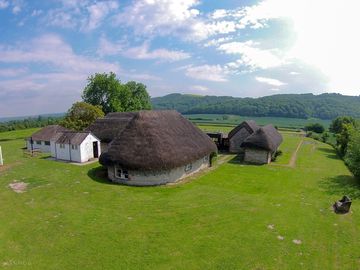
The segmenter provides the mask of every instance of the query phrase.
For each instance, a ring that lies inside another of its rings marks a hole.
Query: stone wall
[[[240,147],[243,142],[250,134],[248,130],[244,127],[243,127],[233,136],[230,138],[229,143],[229,149],[230,153],[239,153],[243,152],[243,149]]]
[[[205,157],[191,163],[191,169],[189,169],[189,164],[167,171],[153,171],[149,172],[133,171],[129,170],[129,179],[123,179],[116,177],[116,166],[108,166],[108,178],[114,182],[128,185],[139,186],[147,186],[160,185],[168,183],[172,183],[197,172],[201,170],[210,166],[210,156],[205,156]]]
[[[269,151],[261,149],[246,148],[245,151],[244,161],[249,163],[256,164],[267,164],[271,162],[271,154]]]

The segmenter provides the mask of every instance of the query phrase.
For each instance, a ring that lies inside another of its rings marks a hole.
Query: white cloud
[[[9,63],[48,63],[65,71],[70,71],[86,73],[100,72],[119,71],[119,66],[83,56],[75,54],[70,46],[63,41],[58,35],[48,34],[32,40],[22,47],[20,48],[4,48],[0,50],[0,62]]]
[[[184,31],[184,29],[188,29],[188,21],[195,18],[199,15],[199,10],[193,8],[200,3],[198,0],[138,0],[140,1],[135,1],[125,9],[122,13],[118,14],[115,21],[117,25],[121,25],[125,24],[134,28],[134,29],[137,34],[159,35],[164,35],[171,34],[175,32]]]
[[[264,69],[276,67],[284,64],[284,60],[274,53],[278,50],[266,50],[259,48],[259,44],[252,41],[248,41],[246,42],[234,42],[222,44],[217,49],[227,54],[238,54],[242,57],[237,61],[237,64],[249,67],[251,69],[258,69],[256,68]]]
[[[111,11],[116,10],[119,8],[118,3],[115,1],[106,1],[104,2],[97,2],[87,7],[87,8],[89,15],[87,21],[83,24],[82,29],[87,30],[85,31],[90,31],[95,29],[98,28],[102,21]]]
[[[148,42],[144,42],[141,46],[129,47],[123,42],[117,42],[115,43],[111,42],[104,37],[101,37],[98,52],[98,54],[102,56],[107,55],[115,55],[120,54],[125,57],[134,59],[147,60],[156,60],[173,62],[174,61],[178,61],[190,58],[190,54],[186,53],[187,52],[172,50],[168,50],[163,48],[152,50],[150,50]]]
[[[5,0],[0,0],[0,9],[4,9],[8,7],[9,6],[9,2]]]
[[[201,85],[194,85],[190,87],[190,91],[191,90],[198,92],[208,92],[209,90],[209,88]]]
[[[21,75],[22,75],[28,71],[26,68],[0,68],[0,77],[15,77]]]
[[[119,6],[118,2],[113,0],[105,1],[71,1],[73,0],[66,1],[62,1],[62,5],[63,6],[49,10],[46,15],[43,19],[44,23],[49,25],[56,26],[64,28],[78,28],[82,31],[86,32],[91,31],[100,27],[103,23],[110,15],[118,10]]]
[[[263,77],[255,77],[255,79],[259,82],[267,84],[273,86],[277,86],[277,87],[286,85],[287,84],[279,80],[271,78]]]
[[[200,80],[204,80],[218,82],[223,82],[227,81],[226,74],[227,76],[227,71],[222,67],[219,65],[202,65],[200,66],[189,66],[185,68],[185,75],[192,78]]]

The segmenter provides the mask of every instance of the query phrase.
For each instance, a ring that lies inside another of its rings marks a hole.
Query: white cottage
[[[28,151],[38,150],[39,151],[47,153],[47,152],[51,152],[51,150],[50,141],[54,139],[60,132],[64,132],[69,130],[59,125],[49,125],[34,133],[28,138],[26,138],[26,146]]]
[[[98,158],[101,152],[100,140],[96,137],[90,132],[77,132],[68,131],[59,133],[52,139],[51,144],[51,155],[56,159],[82,163],[93,159]]]

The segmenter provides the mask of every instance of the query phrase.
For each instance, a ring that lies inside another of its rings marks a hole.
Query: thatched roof
[[[59,136],[56,141],[57,144],[65,144],[80,145],[90,133],[91,132],[79,132],[67,131],[69,132],[64,132],[59,134]]]
[[[98,138],[103,142],[109,143],[124,129],[131,120],[134,117],[135,113],[129,112],[122,112],[118,113],[110,113],[105,116],[105,118],[98,119],[85,130],[91,132]]]
[[[176,111],[139,111],[125,128],[110,145],[108,152],[102,154],[100,158],[100,164],[107,165],[117,164],[128,169],[147,171],[152,170],[167,170],[185,165],[217,151],[217,148],[213,141],[202,131]]]
[[[50,125],[45,127],[31,135],[31,137],[33,141],[50,141],[56,134],[60,132],[69,131],[69,130],[59,125]]]
[[[245,128],[246,128],[251,135],[253,133],[260,128],[256,123],[255,121],[251,120],[246,120],[240,124],[232,130],[229,132],[228,137],[230,140],[240,129]]]
[[[258,148],[267,150],[273,152],[275,152],[279,146],[282,142],[283,139],[281,134],[271,125],[267,125],[265,126],[260,128],[247,138],[245,140],[242,144],[241,146],[243,147]]]

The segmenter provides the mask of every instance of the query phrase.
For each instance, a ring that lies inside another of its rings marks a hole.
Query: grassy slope
[[[19,148],[24,145],[20,138],[26,135],[25,131],[0,134],[0,143],[3,147],[6,161],[17,164],[5,172],[0,172],[0,265],[12,269],[191,269],[359,269],[360,218],[356,212],[360,205],[356,199],[360,198],[359,187],[329,146],[307,139],[300,150],[296,169],[276,166],[244,166],[232,161],[190,183],[171,187],[138,188],[107,184],[89,173],[99,165],[77,166],[36,158],[23,158]],[[353,213],[348,215],[336,215],[330,210],[331,203],[344,194],[348,194],[354,198]],[[15,179],[31,183],[27,193],[16,194],[6,186]],[[285,136],[284,149],[294,149],[300,137]],[[283,155],[278,161],[286,164],[290,156]],[[302,245],[292,244],[293,239],[301,239]],[[274,231],[267,228],[268,224],[275,224]],[[278,235],[284,236],[284,240],[277,239]]]
[[[217,114],[194,114],[192,115],[186,115],[184,116],[196,123],[206,125],[236,125],[242,121],[251,119],[256,121],[260,125],[272,124],[279,127],[292,128],[302,128],[307,125],[313,123],[318,123],[322,124],[325,128],[329,127],[331,120],[314,119],[316,118],[308,119],[287,118],[277,117],[247,117],[235,115],[226,115],[226,120],[222,119],[225,115]]]

